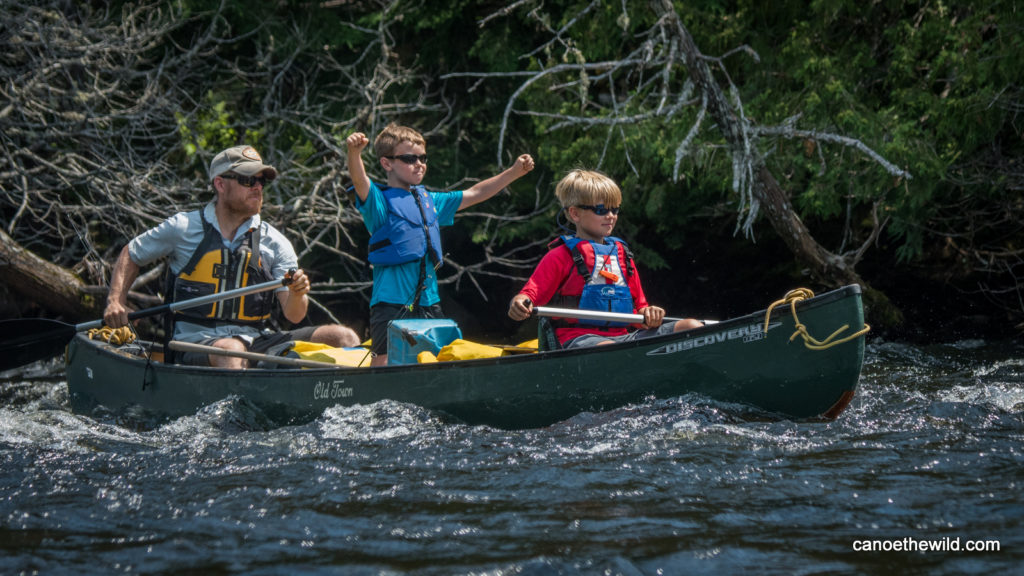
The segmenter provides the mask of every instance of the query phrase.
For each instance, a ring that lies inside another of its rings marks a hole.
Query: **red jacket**
[[[523,288],[519,292],[530,298],[534,305],[545,306],[558,294],[578,296],[582,293],[585,280],[578,272],[569,249],[563,244],[552,249],[544,256]],[[627,327],[612,327],[607,329],[591,326],[569,326],[556,328],[556,336],[561,344],[582,335],[591,334],[610,336],[617,336],[627,333]],[[627,276],[627,281],[634,304],[633,314],[648,306],[641,284],[638,271],[634,270],[633,274]],[[620,267],[625,269],[625,264],[622,260],[622,250],[619,250]]]

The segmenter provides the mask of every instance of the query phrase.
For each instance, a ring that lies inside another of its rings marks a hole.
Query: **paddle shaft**
[[[644,324],[644,315],[638,314],[617,313],[591,310],[558,308],[554,307],[534,306],[532,309],[536,315],[541,316],[552,317],[571,318],[583,320],[608,321]],[[662,320],[668,322],[672,322],[681,320],[681,318],[675,318],[667,317]]]
[[[176,351],[202,353],[213,355],[241,358],[256,361],[262,361],[293,366],[315,368],[342,368],[342,366],[331,363],[262,354],[253,352],[228,350],[216,347],[173,340],[167,344],[171,349]]]
[[[169,303],[159,306],[132,312],[128,314],[128,319],[132,320],[156,315],[167,312],[173,312],[183,309],[187,309],[233,298],[240,297],[273,289],[282,286],[287,286],[291,280],[290,272],[285,278],[223,292],[181,301]],[[74,326],[76,332],[102,327],[104,323],[103,318],[92,321],[81,323]]]
[[[103,319],[72,325],[57,320],[37,319],[24,319],[0,320],[0,372],[58,354],[63,350],[67,343],[78,332],[103,327]],[[276,280],[228,291],[162,305],[129,313],[127,317],[131,320],[179,310],[265,291],[290,284],[294,270],[289,272],[282,280]]]

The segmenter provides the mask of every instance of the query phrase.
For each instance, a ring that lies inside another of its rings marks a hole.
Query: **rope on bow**
[[[834,340],[838,335],[849,328],[848,324],[841,327],[821,342],[810,335],[805,325],[800,322],[796,310],[796,304],[803,300],[813,298],[815,294],[808,288],[798,288],[788,292],[784,298],[773,303],[767,308],[763,332],[767,334],[769,321],[773,310],[776,306],[789,304],[795,322],[796,330],[788,340],[793,341],[798,335],[803,338],[805,346],[812,350],[824,350],[849,341],[866,334],[871,328],[866,323],[863,329],[842,339]]]
[[[90,339],[103,341],[115,345],[121,345],[133,342],[136,338],[134,331],[128,326],[124,326],[115,329],[108,326],[104,326],[101,328],[93,328],[88,331],[88,335]]]

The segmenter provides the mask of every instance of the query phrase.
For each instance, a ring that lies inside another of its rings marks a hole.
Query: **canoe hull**
[[[854,396],[863,360],[865,340],[862,336],[824,350],[809,350],[800,338],[790,339],[796,328],[788,304],[773,311],[768,331],[763,331],[764,311],[683,333],[601,347],[466,361],[372,368],[341,368],[239,371],[150,363],[78,334],[70,343],[67,355],[67,377],[72,410],[87,414],[99,405],[114,411],[129,408],[159,420],[195,414],[198,409],[233,395],[248,399],[274,422],[285,425],[309,422],[334,405],[369,404],[386,398],[442,412],[464,422],[513,429],[547,426],[583,412],[600,412],[653,398],[672,398],[691,392],[719,401],[743,404],[790,419],[834,418]],[[798,303],[797,316],[813,336],[823,338],[846,324],[850,335],[863,328],[863,312],[859,287],[850,286]]]

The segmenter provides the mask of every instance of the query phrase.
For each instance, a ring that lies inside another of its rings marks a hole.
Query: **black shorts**
[[[387,354],[388,349],[387,345],[388,341],[387,334],[388,325],[393,319],[420,318],[437,319],[445,317],[440,305],[437,304],[425,307],[417,307],[414,313],[406,306],[384,303],[378,303],[371,307],[370,320],[370,329],[372,342],[371,349],[374,355]]]
[[[299,340],[306,341],[310,340],[317,327],[312,325],[288,331],[276,332],[269,332],[262,334],[254,339],[250,345],[242,338],[235,338],[247,345],[247,351],[256,353],[265,354],[271,349],[287,342]],[[177,359],[178,363],[183,364],[203,366],[209,366],[209,355],[201,352],[182,352]],[[197,343],[210,346],[215,342],[224,338],[209,338]]]

